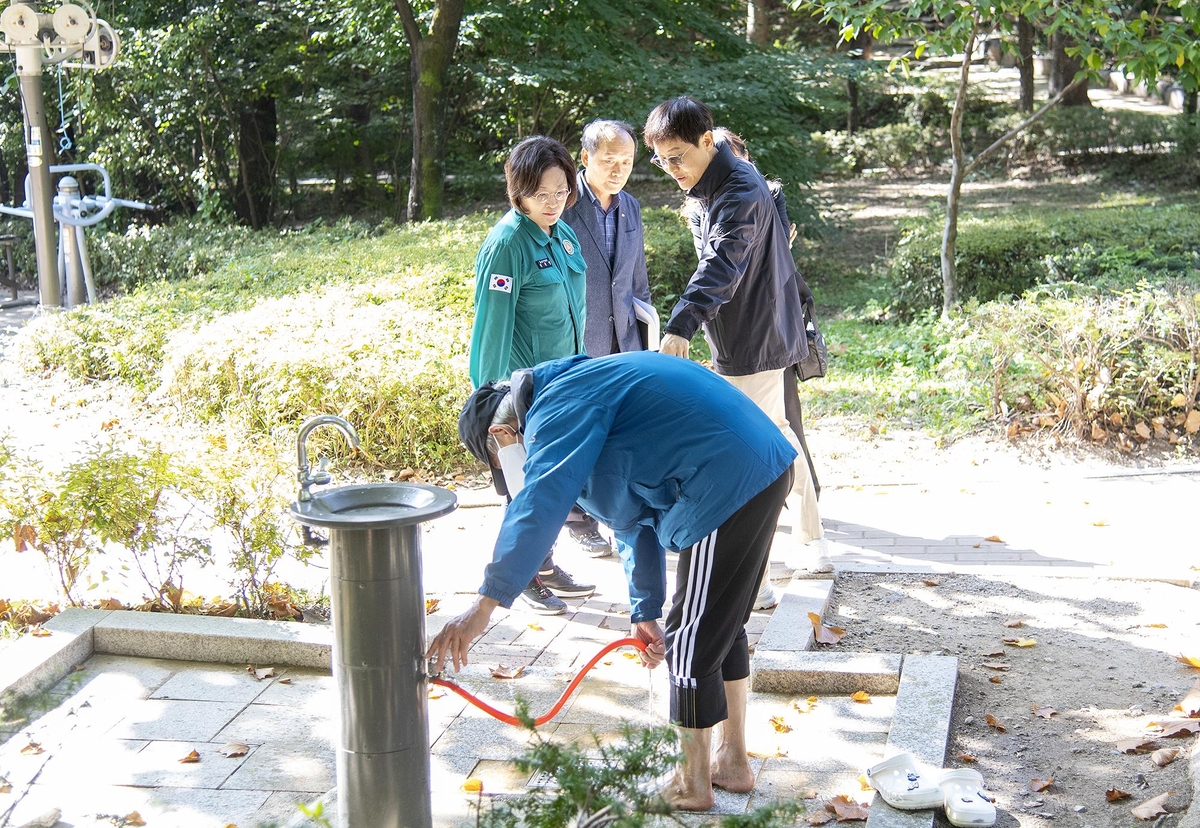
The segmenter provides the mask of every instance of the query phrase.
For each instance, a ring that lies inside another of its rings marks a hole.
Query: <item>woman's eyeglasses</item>
[[[542,206],[546,206],[552,203],[556,204],[566,199],[570,195],[570,190],[564,189],[552,193],[544,192],[536,193],[530,197]]]

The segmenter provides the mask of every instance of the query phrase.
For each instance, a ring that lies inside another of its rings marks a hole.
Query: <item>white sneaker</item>
[[[829,573],[834,571],[834,566],[828,554],[828,543],[824,538],[820,538],[805,545],[805,569],[811,573]]]
[[[784,580],[791,579],[795,573],[795,569],[791,566],[783,561],[777,560],[770,560],[768,572],[770,580]]]
[[[774,608],[778,603],[778,599],[774,589],[769,582],[760,588],[754,604],[753,609],[758,610],[764,610]]]

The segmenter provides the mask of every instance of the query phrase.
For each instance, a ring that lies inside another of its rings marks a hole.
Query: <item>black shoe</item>
[[[598,532],[588,532],[579,535],[571,534],[573,541],[578,544],[583,551],[593,558],[603,558],[613,554],[613,548],[609,541]]]
[[[535,577],[514,603],[514,607],[519,606],[534,613],[546,615],[555,615],[564,613],[567,609],[567,605],[550,591],[539,577]]]
[[[568,598],[587,597],[595,593],[595,585],[576,583],[571,576],[555,564],[552,569],[545,571],[540,571],[536,580],[540,581],[551,593],[561,598]]]

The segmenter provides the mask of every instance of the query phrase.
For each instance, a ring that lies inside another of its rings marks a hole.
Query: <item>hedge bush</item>
[[[1135,286],[1139,281],[1161,282],[1168,279],[1200,279],[1200,212],[1192,205],[1133,207],[1103,207],[1071,211],[1048,210],[983,216],[964,216],[959,220],[956,250],[956,271],[961,299],[984,302],[1005,295],[1017,297],[1036,284],[1063,281],[1085,282],[1106,289]],[[943,220],[935,218],[917,224],[905,234],[896,249],[888,270],[893,312],[905,318],[942,303],[941,249]]]

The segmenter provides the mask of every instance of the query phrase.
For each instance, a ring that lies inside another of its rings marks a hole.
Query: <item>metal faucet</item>
[[[310,488],[313,484],[323,485],[331,482],[332,477],[325,469],[325,459],[320,460],[316,471],[311,473],[306,450],[306,442],[309,435],[316,428],[322,426],[334,426],[344,434],[351,445],[356,448],[361,444],[356,431],[350,423],[338,416],[325,414],[311,417],[301,425],[297,440],[297,457],[298,469],[297,478],[300,485],[300,490],[297,498],[299,502],[307,502],[312,500]]]

